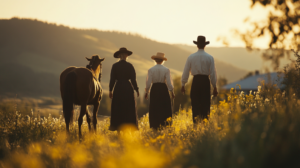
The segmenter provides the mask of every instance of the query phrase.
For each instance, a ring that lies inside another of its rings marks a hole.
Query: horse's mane
[[[93,74],[94,77],[96,78],[94,71],[92,68],[92,65],[88,64],[87,66],[86,64],[86,68],[90,70]],[[100,82],[101,81],[102,73],[103,72],[99,73],[98,81]]]

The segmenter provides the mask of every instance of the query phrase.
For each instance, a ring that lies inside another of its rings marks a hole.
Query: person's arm
[[[148,95],[152,82],[152,74],[150,70],[149,68],[146,80],[145,96],[145,99],[148,99]]]
[[[210,69],[210,79],[212,84],[214,88],[213,93],[214,96],[217,96],[218,95],[217,88],[216,83],[217,85],[217,74],[214,61],[214,59],[213,57],[211,62]]]
[[[152,74],[150,70],[149,68],[146,80],[146,85],[145,92],[148,93],[150,89],[152,82]]]
[[[188,80],[191,67],[190,59],[188,58],[185,65],[182,76],[181,83],[182,81],[182,86],[184,87]]]
[[[134,91],[135,89],[138,94],[139,90],[136,79],[136,73],[134,68],[131,64],[132,69],[131,70],[130,79],[132,84],[134,88]]]
[[[168,68],[166,75],[166,80],[168,88],[170,91],[173,91],[174,88],[173,83],[171,76],[170,70]]]
[[[184,95],[185,93],[185,84],[186,84],[188,80],[191,67],[191,64],[189,58],[190,58],[189,56],[186,62],[182,76],[181,83],[182,81],[182,86],[181,91]]]
[[[114,87],[116,79],[115,68],[113,64],[111,71],[110,77],[109,90],[109,97],[112,98],[112,91]]]
[[[166,74],[166,80],[169,91],[171,91],[172,95],[172,98],[175,98],[174,89],[173,83],[171,75],[169,68]]]

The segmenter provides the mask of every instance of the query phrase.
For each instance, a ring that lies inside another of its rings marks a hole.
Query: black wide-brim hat
[[[206,37],[204,36],[198,36],[197,41],[192,41],[195,43],[193,44],[200,45],[207,45],[211,42],[207,41],[206,42]]]
[[[127,53],[129,57],[131,54],[132,56],[132,51],[127,50],[125,47],[120,48],[118,51],[117,50],[114,54],[114,57],[117,58],[119,58],[119,54],[123,53]]]

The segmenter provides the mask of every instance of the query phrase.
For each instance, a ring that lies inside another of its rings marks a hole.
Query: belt
[[[193,76],[204,76],[208,77],[209,75],[198,74],[196,75]]]
[[[129,81],[129,79],[121,79],[117,80],[117,82],[120,82]]]

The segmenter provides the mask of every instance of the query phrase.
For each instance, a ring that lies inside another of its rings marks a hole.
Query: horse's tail
[[[70,123],[73,119],[74,109],[74,107],[75,92],[76,80],[77,76],[75,72],[71,72],[67,74],[64,87],[63,106],[63,112],[66,123]]]

